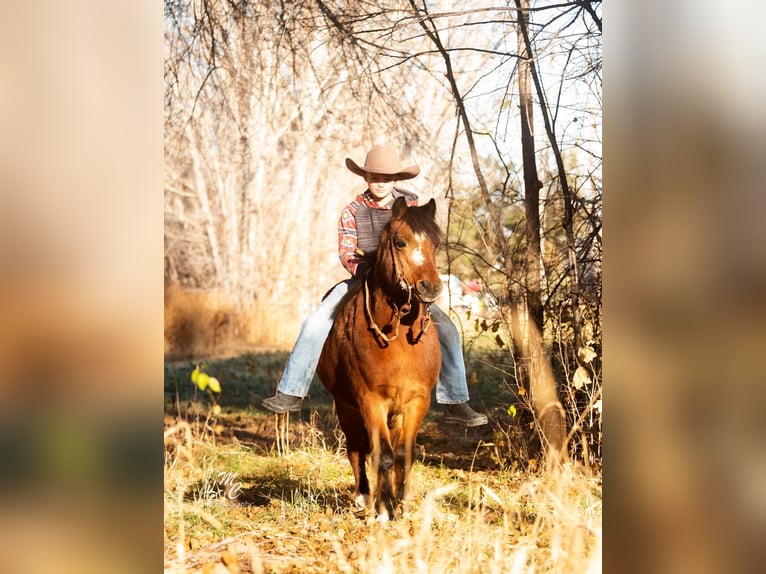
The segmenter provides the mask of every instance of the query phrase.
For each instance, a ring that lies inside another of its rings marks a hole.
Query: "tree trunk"
[[[574,333],[574,346],[577,363],[581,365],[580,350],[583,346],[582,335],[582,319],[580,309],[580,295],[582,291],[579,266],[577,259],[574,230],[573,201],[573,193],[569,185],[563,159],[545,101],[543,88],[535,66],[531,65],[528,69],[534,82],[547,137],[557,165],[558,177],[562,192],[563,200],[563,211],[562,226],[565,231],[567,248],[569,284],[569,295],[572,312],[572,321]],[[534,57],[527,27],[520,27],[520,41],[524,42],[525,55],[531,62]]]
[[[543,329],[544,317],[541,292],[542,264],[540,246],[539,192],[542,186],[538,178],[535,154],[533,115],[533,102],[531,88],[531,74],[534,63],[528,50],[526,39],[529,21],[529,0],[515,0],[518,11],[518,30],[517,34],[519,58],[518,74],[520,105],[522,155],[524,178],[527,251],[525,265],[526,276],[527,330],[525,363],[529,369],[529,382],[530,392],[549,462],[560,461],[563,455],[564,435],[563,409],[558,400],[556,384],[543,343]]]

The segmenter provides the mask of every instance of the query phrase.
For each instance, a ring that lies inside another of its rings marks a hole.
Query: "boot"
[[[466,403],[450,404],[444,405],[444,422],[460,424],[467,427],[473,427],[488,424],[488,417],[475,411]]]
[[[282,393],[278,391],[275,396],[264,399],[261,404],[265,408],[278,414],[289,412],[295,412],[300,411],[303,398]]]

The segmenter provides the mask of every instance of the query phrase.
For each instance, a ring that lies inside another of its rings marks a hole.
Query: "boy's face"
[[[392,194],[394,186],[395,180],[393,175],[365,173],[365,181],[367,182],[369,191],[378,202],[387,198]]]

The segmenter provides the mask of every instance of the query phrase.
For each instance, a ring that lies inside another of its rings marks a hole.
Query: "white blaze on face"
[[[422,234],[418,234],[415,236],[416,246],[412,253],[411,260],[416,266],[420,266],[424,264],[425,258],[423,250],[424,237]]]

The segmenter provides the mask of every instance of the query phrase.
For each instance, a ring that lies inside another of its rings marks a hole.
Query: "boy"
[[[420,167],[413,165],[402,169],[397,151],[390,146],[375,145],[367,154],[364,166],[360,167],[348,157],[345,162],[349,170],[365,179],[368,189],[357,197],[342,212],[339,223],[339,257],[342,265],[353,277],[336,285],[314,311],[305,319],[295,345],[279,383],[276,395],[261,401],[264,407],[276,413],[300,411],[303,398],[307,395],[324,343],[332,327],[334,308],[348,291],[351,282],[363,277],[370,265],[361,254],[376,251],[382,229],[391,216],[391,206],[397,197],[405,197],[409,205],[417,205],[417,197],[414,193],[394,187],[396,182],[411,179],[418,175]],[[430,312],[437,327],[442,353],[442,367],[436,389],[436,401],[444,406],[444,420],[470,427],[488,424],[487,416],[474,411],[467,403],[469,398],[459,333],[447,314],[432,303]]]

